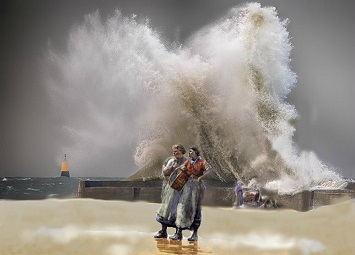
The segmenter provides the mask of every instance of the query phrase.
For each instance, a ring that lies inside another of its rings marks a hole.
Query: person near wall
[[[242,205],[243,203],[243,191],[242,182],[240,181],[238,181],[236,187],[235,186],[236,201],[235,206],[239,206],[238,207]]]
[[[262,196],[259,188],[256,188],[256,192],[254,198],[255,203],[255,207],[260,207],[262,203]]]

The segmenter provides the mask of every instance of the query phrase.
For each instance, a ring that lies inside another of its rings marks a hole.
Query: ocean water
[[[51,177],[47,178],[31,177],[2,177],[0,180],[0,199],[28,200],[32,200],[52,198],[76,198],[77,196],[78,184],[80,180],[121,180],[125,178],[94,177],[90,178],[86,177]]]

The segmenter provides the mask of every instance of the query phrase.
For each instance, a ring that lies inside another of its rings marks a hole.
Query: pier
[[[140,201],[144,201],[154,203],[161,203],[162,180],[136,181],[86,181],[80,180],[78,188],[78,198],[89,198],[109,200]],[[268,190],[262,189],[262,194],[271,197],[275,199],[279,208],[288,209],[293,209],[299,211],[307,211],[317,207],[332,204],[337,202],[355,198],[355,187],[354,183],[349,183],[344,189],[333,189],[307,190],[291,195],[281,195]],[[232,207],[236,198],[234,190],[234,183],[224,183],[213,181],[204,181],[206,188],[202,205],[207,206],[211,206]]]

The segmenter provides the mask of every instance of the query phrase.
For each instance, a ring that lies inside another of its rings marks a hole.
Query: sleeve
[[[174,161],[174,159],[173,158],[169,160],[166,165],[165,168],[171,167],[173,165]]]
[[[204,161],[204,167],[205,171],[208,171],[212,169],[208,162],[205,160]]]
[[[172,172],[173,168],[170,167],[172,166],[174,162],[174,158],[169,159],[166,163],[164,167],[164,164],[162,168],[162,173],[163,177],[165,177],[170,176],[170,175]]]

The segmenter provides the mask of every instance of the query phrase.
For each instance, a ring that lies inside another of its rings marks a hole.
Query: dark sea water
[[[78,185],[80,180],[108,180],[112,181],[117,180],[122,180],[125,178],[93,177],[92,178],[86,177],[51,177],[47,178],[29,177],[0,177],[0,199],[27,200],[33,200],[51,198],[76,198],[77,196]]]
[[[111,181],[123,180],[126,178],[120,177],[50,177],[46,178],[34,177],[0,177],[0,199],[25,200],[35,200],[51,198],[62,198],[64,199],[77,197],[78,185],[80,180],[100,181],[104,180]],[[342,189],[345,182],[346,186],[346,189],[355,189],[355,180],[351,179],[345,179],[345,180],[334,182],[329,181],[324,183],[318,188],[325,189]]]

